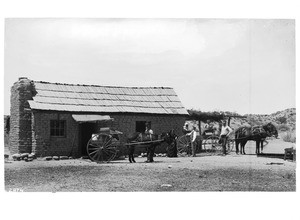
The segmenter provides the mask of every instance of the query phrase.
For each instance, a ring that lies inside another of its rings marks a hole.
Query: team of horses
[[[263,144],[267,137],[271,137],[273,136],[278,139],[278,132],[276,128],[272,123],[270,123],[260,126],[254,126],[250,127],[246,126],[239,127],[235,132],[235,138],[236,152],[238,155],[239,151],[239,145],[241,146],[240,149],[240,154],[246,154],[245,151],[245,146],[247,142],[247,141],[251,140],[256,142],[256,154],[261,154],[259,153],[263,151]]]
[[[256,154],[260,154],[263,150],[263,144],[267,137],[272,137],[278,138],[278,132],[276,128],[272,123],[270,123],[260,126],[242,126],[235,130],[234,135],[235,139],[236,151],[237,154],[245,154],[245,146],[247,142],[251,140],[256,142]],[[176,148],[176,140],[177,136],[173,130],[163,133],[160,135],[153,134],[151,138],[147,135],[143,133],[137,132],[131,134],[127,136],[127,143],[134,145],[128,145],[129,159],[130,163],[135,162],[134,158],[134,154],[136,143],[148,142],[149,144],[146,145],[146,147],[151,147],[155,150],[155,147],[165,141],[171,149],[176,151],[171,153],[170,157],[177,157]]]

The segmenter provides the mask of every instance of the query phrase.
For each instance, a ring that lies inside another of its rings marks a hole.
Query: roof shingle
[[[164,87],[119,87],[107,86],[85,85],[64,84],[35,81],[34,82],[37,93],[29,103],[32,109],[43,110],[68,111],[73,112],[91,112],[114,113],[118,112],[137,113],[166,114],[174,114],[187,115],[188,113],[183,106],[175,92],[172,88]]]

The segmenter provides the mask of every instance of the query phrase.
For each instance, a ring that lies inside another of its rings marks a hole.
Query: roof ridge
[[[56,85],[60,85],[77,86],[88,86],[97,87],[114,88],[122,88],[139,89],[150,89],[148,88],[155,89],[170,89],[174,90],[173,89],[172,87],[144,87],[128,86],[105,86],[101,85],[81,84],[76,84],[60,83],[55,83],[43,81],[35,81],[33,80],[34,83],[51,84]]]

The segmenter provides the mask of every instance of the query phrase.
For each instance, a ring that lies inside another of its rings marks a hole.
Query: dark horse
[[[261,144],[261,153],[263,150],[263,143],[267,137],[275,136],[276,138],[278,137],[278,133],[276,128],[272,123],[268,123],[268,124],[261,126],[246,127],[248,126],[239,127],[235,132],[235,136],[236,152],[238,155],[239,148],[239,144],[241,144],[240,152],[241,154],[245,154],[245,146],[248,140],[251,140],[256,141],[256,154],[260,154],[260,150],[259,148]]]
[[[152,152],[153,155],[155,148],[155,147],[159,145],[163,142],[165,142],[170,145],[173,144],[174,144],[176,135],[174,134],[174,130],[170,130],[172,131],[165,133],[160,134],[162,135],[153,134],[151,140],[148,134],[147,136],[145,133],[136,132],[128,135],[127,138],[128,147],[129,155],[129,161],[130,163],[134,162],[135,164],[134,156],[135,146],[140,144],[136,144],[134,143],[143,142],[152,142],[153,140],[153,143],[144,144],[147,148],[151,148],[150,153]],[[156,140],[158,140],[163,140],[160,142]]]

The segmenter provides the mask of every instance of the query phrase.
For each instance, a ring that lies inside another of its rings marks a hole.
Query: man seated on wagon
[[[213,123],[209,120],[207,120],[207,122],[204,126],[203,136],[212,136],[210,135],[214,134],[215,129]]]

